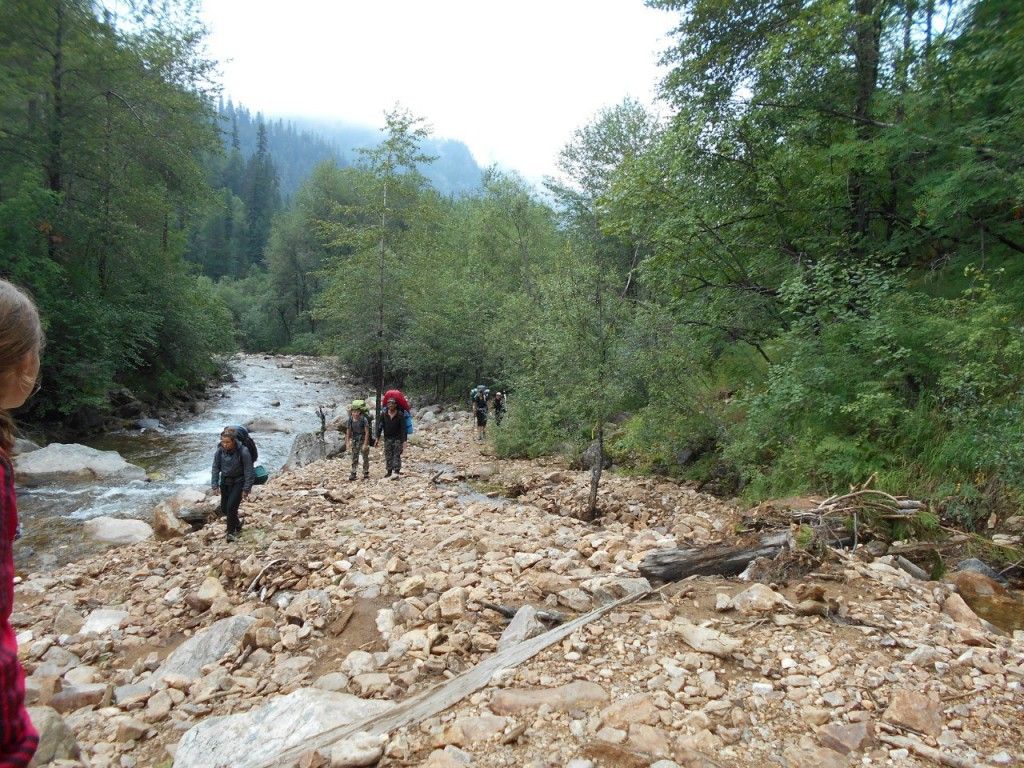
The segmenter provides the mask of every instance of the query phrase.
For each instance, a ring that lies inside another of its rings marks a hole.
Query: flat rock
[[[257,620],[248,616],[232,616],[218,621],[205,630],[188,639],[175,650],[156,671],[154,679],[159,680],[167,674],[180,675],[192,681],[202,677],[202,667],[217,661],[230,651],[237,651],[245,632]]]
[[[330,751],[330,768],[356,768],[375,765],[379,762],[382,756],[387,737],[382,735],[373,735],[363,732],[359,732],[333,745]]]
[[[307,688],[302,688],[287,695],[271,699],[265,704],[244,713],[217,717],[208,717],[187,731],[180,741],[174,757],[174,768],[212,768],[229,765],[233,768],[251,768],[265,763],[281,751],[302,745],[316,735],[328,730],[379,714],[393,707],[393,702],[361,699],[352,695]]]
[[[854,752],[858,752],[874,744],[874,735],[873,724],[869,720],[849,723],[829,723],[818,730],[816,736],[822,746],[845,755]]]
[[[912,691],[898,690],[893,693],[890,703],[883,716],[885,721],[937,738],[942,733],[943,721],[941,703],[931,697]]]
[[[103,683],[89,683],[66,687],[49,699],[49,706],[62,713],[68,713],[87,706],[93,706],[102,702],[107,692],[107,686]]]
[[[101,635],[121,627],[127,620],[129,615],[128,611],[112,609],[96,609],[87,616],[79,632],[83,634],[90,634]]]
[[[102,451],[78,444],[53,443],[43,448],[17,456],[15,467],[16,480],[24,486],[38,486],[72,481],[91,482],[96,480],[125,482],[146,480],[145,470],[128,462],[115,451]]]
[[[154,533],[153,529],[149,524],[142,520],[102,516],[86,520],[83,527],[86,534],[95,540],[107,543],[120,545],[137,543],[152,537]]]
[[[491,700],[489,707],[495,714],[513,714],[538,708],[545,704],[556,710],[563,711],[574,709],[584,709],[599,706],[608,700],[608,694],[599,684],[586,681],[575,681],[568,684],[553,688],[513,689],[503,689],[496,691]]]
[[[673,626],[673,630],[678,633],[687,644],[697,651],[710,654],[723,659],[729,657],[743,646],[743,641],[711,628],[698,626],[684,619],[677,619]]]
[[[502,716],[484,714],[479,716],[469,716],[459,717],[445,729],[443,740],[448,744],[453,744],[457,746],[467,746],[475,743],[489,740],[501,734],[509,723],[509,719]]]

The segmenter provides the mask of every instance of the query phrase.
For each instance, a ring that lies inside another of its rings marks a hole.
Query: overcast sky
[[[556,154],[576,129],[586,124],[600,108],[617,104],[628,95],[651,105],[662,72],[657,63],[676,18],[671,14],[646,8],[641,0],[519,0],[503,3],[475,0],[202,0],[202,15],[210,30],[208,52],[221,63],[225,96],[267,115],[333,118],[373,126],[383,125],[383,111],[398,102],[429,121],[435,135],[464,140],[481,166],[496,162],[534,179],[553,172]]]

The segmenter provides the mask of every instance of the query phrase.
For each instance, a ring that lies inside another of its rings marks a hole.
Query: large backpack
[[[255,442],[245,427],[239,426],[232,427],[236,432],[238,441],[247,448],[254,466],[258,458],[258,450]]]

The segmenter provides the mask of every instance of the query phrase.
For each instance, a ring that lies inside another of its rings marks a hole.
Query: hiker
[[[378,438],[383,437],[383,448],[386,470],[384,477],[397,480],[401,473],[401,458],[404,445],[407,439],[406,416],[404,412],[398,408],[398,401],[393,397],[386,400],[386,409],[380,416],[377,427]]]
[[[221,515],[226,517],[227,538],[228,542],[237,540],[242,528],[238,515],[238,511],[241,501],[247,500],[255,479],[252,459],[248,449],[239,441],[237,429],[228,426],[222,431],[219,444],[214,455],[212,469],[212,485],[214,493],[221,495],[220,503]]]
[[[493,403],[493,408],[496,425],[500,426],[506,410],[507,405],[505,397],[502,392],[498,391],[494,394]]]
[[[476,420],[477,441],[484,441],[486,437],[486,428],[488,416],[488,390],[482,387],[477,388],[477,392],[473,399],[473,409]]]
[[[13,423],[8,410],[20,407],[38,388],[40,359],[44,338],[37,310],[29,297],[9,282],[0,279],[0,526],[0,674],[0,766],[22,768],[28,765],[37,749],[39,736],[24,706],[25,692],[24,671],[18,660],[16,639],[10,620],[14,599],[14,581],[13,543],[18,533],[18,520],[11,452],[14,444]]]
[[[363,459],[363,479],[369,479],[369,467],[368,462],[371,434],[370,422],[366,415],[366,401],[356,400],[351,405],[346,427],[345,449],[352,452],[352,461],[349,481],[356,481],[360,455]]]

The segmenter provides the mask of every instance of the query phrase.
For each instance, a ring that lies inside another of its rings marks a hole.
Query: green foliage
[[[130,27],[116,28],[98,16],[94,5],[76,0],[14,0],[0,6],[0,232],[0,275],[30,289],[40,306],[48,336],[41,395],[33,402],[33,416],[88,427],[108,409],[107,393],[122,385],[136,386],[154,400],[201,383],[212,368],[212,356],[230,347],[229,321],[209,282],[196,279],[183,264],[186,221],[211,199],[200,157],[217,147],[207,95],[211,64],[201,56],[199,27],[186,4],[140,5]]]

